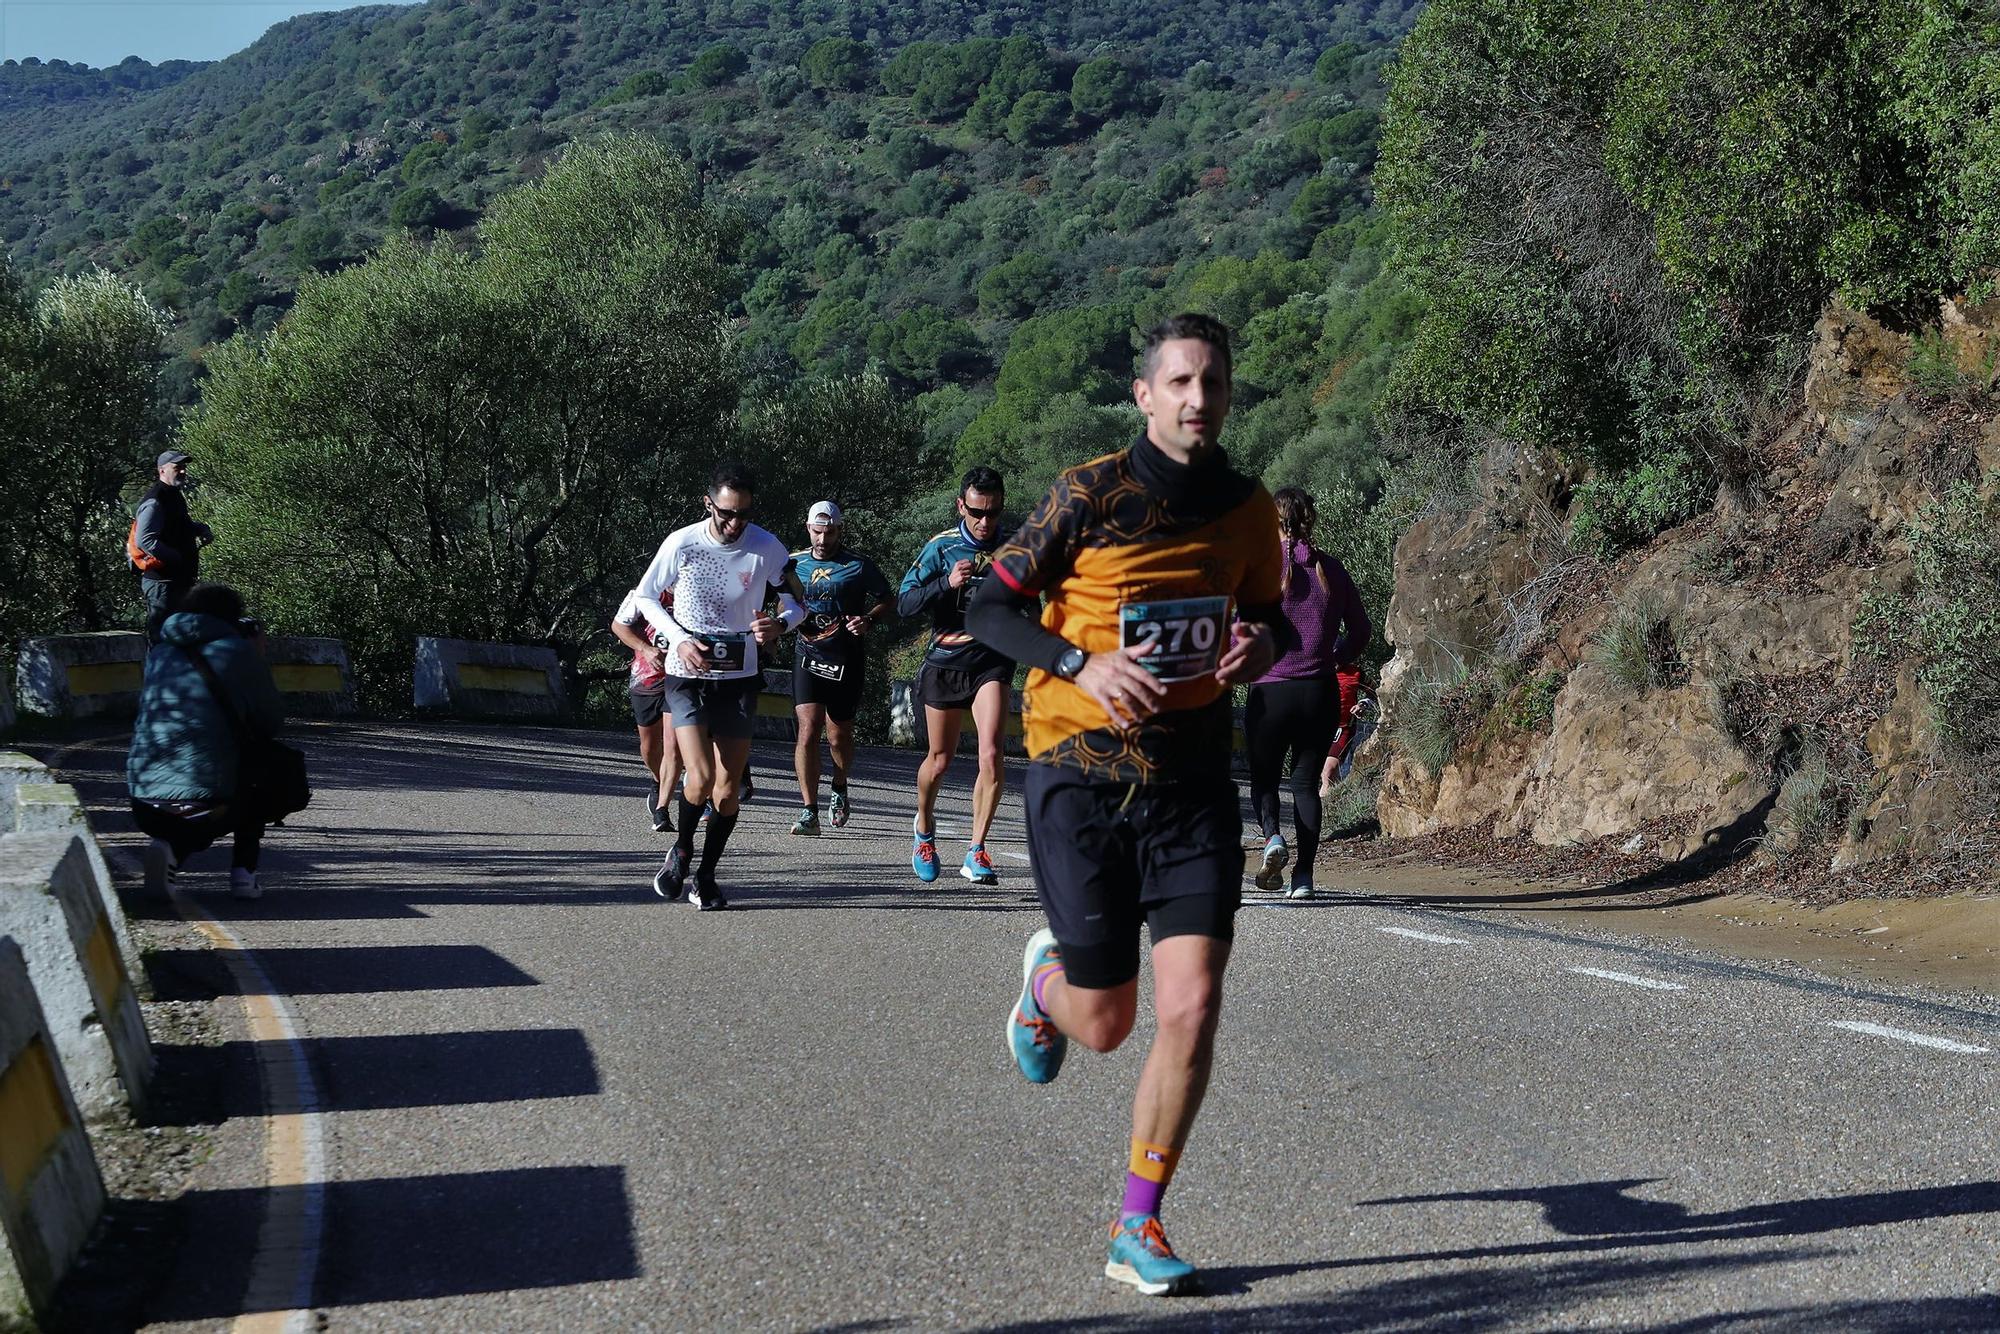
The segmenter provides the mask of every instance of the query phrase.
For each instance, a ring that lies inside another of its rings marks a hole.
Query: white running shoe
[[[230,874],[230,892],[234,898],[242,900],[253,900],[261,897],[263,890],[258,874],[245,868],[233,867]]]
[[[1279,891],[1283,882],[1283,873],[1290,860],[1290,850],[1282,835],[1274,835],[1266,842],[1262,855],[1261,866],[1253,881],[1259,890],[1274,893]]]
[[[161,896],[167,893],[178,869],[169,844],[162,839],[154,838],[149,843],[142,855],[144,874],[144,890],[148,895]]]

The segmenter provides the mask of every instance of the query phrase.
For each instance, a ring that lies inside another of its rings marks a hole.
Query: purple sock
[[[1034,973],[1031,983],[1031,992],[1038,1007],[1042,1008],[1043,1014],[1047,1013],[1046,1004],[1043,993],[1048,980],[1063,971],[1060,965],[1043,965]]]
[[[1139,1214],[1157,1215],[1166,1189],[1166,1183],[1153,1181],[1128,1171],[1123,1201],[1120,1213],[1121,1218]]]

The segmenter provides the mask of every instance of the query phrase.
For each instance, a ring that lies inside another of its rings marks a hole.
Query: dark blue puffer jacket
[[[268,665],[235,625],[210,615],[181,612],[166,618],[161,641],[149,651],[126,771],[132,798],[149,801],[229,801],[236,795],[240,741],[229,717],[188,655],[200,652],[234,702],[249,731],[262,738],[274,735],[283,723],[282,702]]]

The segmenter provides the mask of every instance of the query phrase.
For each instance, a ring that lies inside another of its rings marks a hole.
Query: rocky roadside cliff
[[[1779,883],[1812,881],[1845,894],[1993,884],[2000,831],[1987,765],[1940,738],[1913,660],[1855,631],[1867,599],[1908,589],[1912,576],[1911,521],[1953,481],[1971,482],[1990,497],[2000,465],[2000,418],[1985,393],[1940,393],[1937,375],[1912,378],[1923,355],[1957,368],[1960,383],[1991,387],[2000,335],[2000,300],[1974,306],[1948,303],[1937,325],[1907,333],[1854,310],[1829,309],[1818,325],[1802,395],[1751,447],[1749,482],[1722,485],[1712,512],[1610,562],[1578,552],[1569,539],[1568,508],[1580,476],[1555,460],[1497,446],[1480,462],[1477,495],[1420,521],[1400,541],[1386,630],[1395,652],[1381,679],[1385,724],[1362,761],[1379,786],[1376,817],[1390,839],[1457,832],[1548,847],[1593,845],[1670,863],[1719,854],[1763,864]]]

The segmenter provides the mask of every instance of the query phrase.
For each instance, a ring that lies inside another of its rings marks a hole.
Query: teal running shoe
[[[814,808],[808,807],[803,810],[790,829],[790,834],[817,837],[821,831],[818,814]]]
[[[1010,1052],[1023,1076],[1033,1083],[1046,1084],[1056,1079],[1066,1053],[1067,1039],[1041,1009],[1034,995],[1032,983],[1035,972],[1046,964],[1060,960],[1060,950],[1051,930],[1044,928],[1033,934],[1027,943],[1023,959],[1023,987],[1016,1005],[1010,1011],[1007,1023],[1007,1038]]]
[[[1283,873],[1290,860],[1290,850],[1282,835],[1273,835],[1267,842],[1263,850],[1260,868],[1253,880],[1259,890],[1274,893],[1279,891],[1283,882]]]
[[[967,851],[960,870],[961,877],[980,886],[996,886],[999,882],[992,860],[983,847],[975,847]]]
[[[1186,1293],[1195,1287],[1196,1268],[1174,1255],[1156,1214],[1136,1214],[1124,1217],[1112,1224],[1105,1276],[1129,1284],[1145,1295],[1162,1296]]]
[[[833,789],[830,794],[829,815],[832,826],[836,828],[842,828],[846,826],[850,817],[850,809],[847,794],[843,789]]]
[[[934,836],[915,835],[911,860],[914,873],[919,880],[926,883],[934,882],[939,877],[940,867]]]

